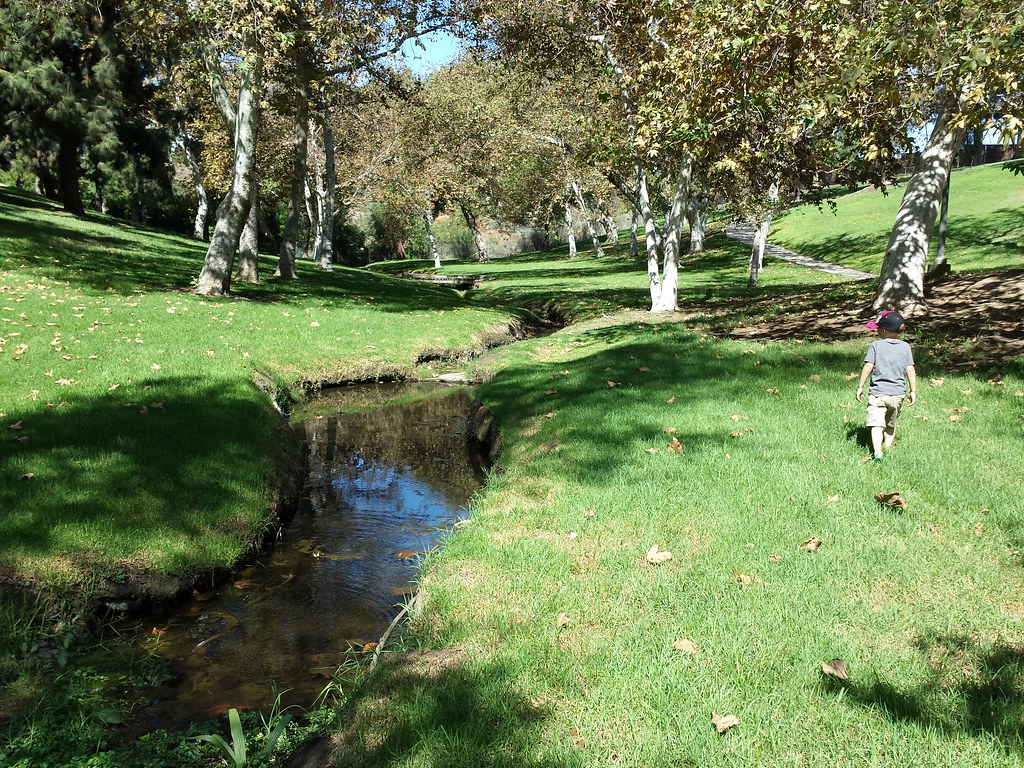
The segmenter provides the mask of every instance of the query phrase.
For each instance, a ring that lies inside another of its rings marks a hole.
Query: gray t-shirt
[[[911,348],[908,343],[899,339],[877,339],[870,344],[865,357],[865,362],[873,364],[869,394],[882,395],[906,395],[905,377],[906,367],[914,365]]]

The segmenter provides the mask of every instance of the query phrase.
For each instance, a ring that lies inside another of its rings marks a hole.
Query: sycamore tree
[[[891,151],[892,132],[907,122],[932,126],[916,170],[909,179],[892,229],[872,307],[873,311],[896,308],[907,317],[927,312],[924,277],[932,233],[950,171],[966,130],[980,125],[1016,137],[1024,126],[1024,96],[1021,84],[1021,62],[1024,55],[1024,12],[1019,4],[1005,0],[967,1],[940,0],[922,5],[883,0],[865,9],[873,16],[850,56],[856,63],[845,83],[853,88],[872,88],[891,114],[904,117],[877,125],[868,151],[881,154]]]

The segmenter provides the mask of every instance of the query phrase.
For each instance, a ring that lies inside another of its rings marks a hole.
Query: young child
[[[905,331],[905,321],[897,311],[883,311],[875,320],[867,323],[866,327],[877,331],[879,338],[871,343],[866,354],[856,393],[857,402],[862,402],[865,383],[870,379],[866,420],[866,424],[870,431],[874,462],[883,461],[883,447],[888,450],[893,444],[897,419],[905,398],[912,406],[916,401],[916,372],[910,345],[898,337]]]

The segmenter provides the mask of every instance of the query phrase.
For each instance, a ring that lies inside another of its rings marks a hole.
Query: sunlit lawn
[[[953,270],[963,272],[1012,268],[1024,265],[1024,176],[1014,175],[997,164],[955,169],[951,175],[947,246],[947,258]],[[901,182],[884,192],[869,188],[834,198],[835,212],[827,204],[819,208],[809,204],[795,208],[773,221],[771,241],[812,257],[877,274],[905,187]]]
[[[265,490],[273,465],[270,407],[249,381],[256,365],[282,385],[361,370],[413,370],[423,348],[468,347],[521,306],[552,305],[576,321],[562,331],[489,352],[470,364],[485,381],[478,394],[497,416],[506,442],[498,465],[466,525],[423,562],[421,601],[399,647],[430,650],[388,662],[348,696],[338,766],[1003,766],[1024,764],[1024,586],[1019,561],[1023,550],[1024,382],[1020,358],[976,374],[944,369],[937,339],[916,340],[921,400],[901,416],[897,446],[882,465],[871,465],[853,379],[869,339],[826,343],[735,341],[724,334],[737,324],[864,303],[871,290],[771,259],[759,290],[745,288],[746,248],[716,236],[707,253],[683,263],[679,317],[651,317],[644,265],[629,261],[625,242],[603,259],[546,252],[485,264],[447,263],[442,271],[490,276],[466,296],[353,270],[323,276],[307,269],[299,283],[246,289],[244,299],[209,301],[186,293],[201,248],[170,237],[168,251],[143,235],[45,215],[49,226],[79,233],[55,250],[32,239],[35,216],[0,202],[3,346],[0,409],[28,443],[3,443],[1,498],[5,563],[44,570],[67,536],[80,560],[104,546],[111,557],[126,526],[154,528],[150,565],[177,567],[185,539],[204,540]],[[138,293],[118,252],[125,247],[143,262]],[[821,671],[834,658],[845,661],[848,683]],[[907,508],[884,507],[875,495],[896,491]],[[713,716],[733,715],[739,724],[718,734]],[[672,555],[656,565],[646,557],[653,546]],[[824,257],[808,238],[795,249]],[[166,515],[188,527],[161,531]],[[110,486],[129,501],[98,498]]]

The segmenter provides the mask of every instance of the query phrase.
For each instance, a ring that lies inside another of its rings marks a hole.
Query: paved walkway
[[[776,245],[768,243],[765,248],[766,255],[786,260],[802,266],[822,271],[839,276],[857,280],[876,279],[876,275],[822,261],[793,252]],[[752,225],[746,224],[732,223],[726,229],[725,235],[747,245],[753,247],[755,229]]]

